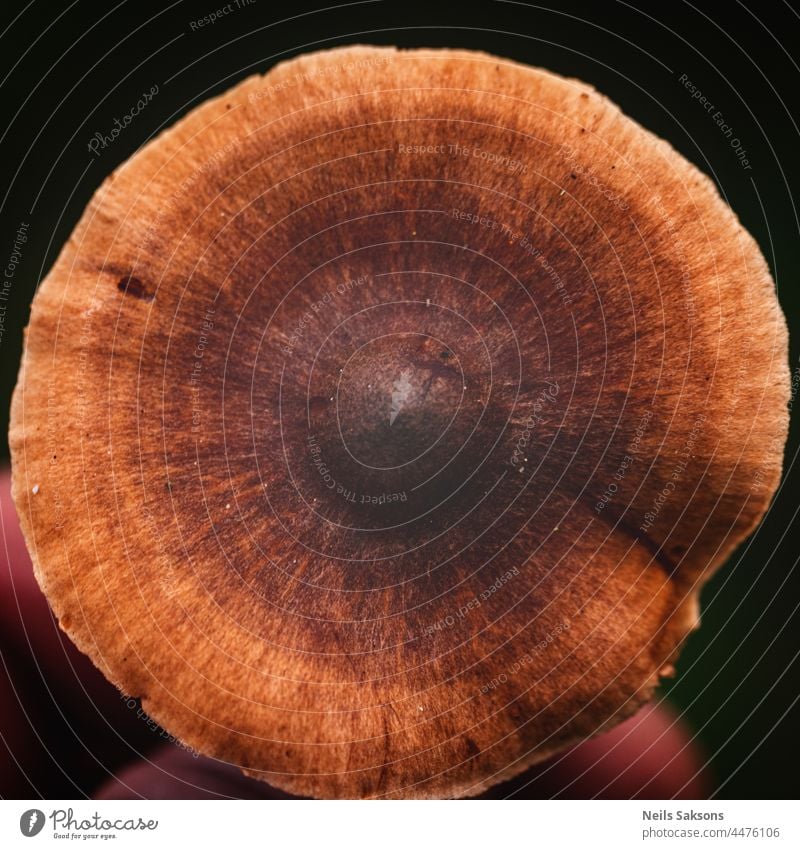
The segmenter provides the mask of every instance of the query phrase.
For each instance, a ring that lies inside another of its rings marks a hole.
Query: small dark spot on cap
[[[571,173],[570,175],[571,179],[577,179],[577,175],[575,173]]]
[[[451,353],[446,350],[442,350],[444,351],[441,351],[440,355],[442,359],[448,359],[451,357]]]
[[[588,93],[584,92],[580,94],[581,99],[588,99],[589,96]]]
[[[475,757],[477,755],[481,753],[479,748],[473,739],[469,737],[465,737],[464,741],[467,752],[469,758]]]
[[[327,413],[330,401],[327,399],[320,396],[313,396],[308,401],[308,408],[309,414],[313,417]]]
[[[120,279],[117,286],[120,292],[148,302],[154,300],[154,293],[150,291],[144,282],[135,276],[130,275]]]

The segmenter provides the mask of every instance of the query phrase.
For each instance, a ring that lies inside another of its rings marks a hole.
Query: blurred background
[[[120,162],[198,103],[298,53],[351,43],[462,47],[484,50],[589,82],[712,177],[768,259],[794,340],[789,354],[794,393],[800,382],[800,229],[794,197],[800,197],[800,70],[791,49],[800,43],[800,17],[786,2],[744,3],[546,2],[538,4],[492,0],[471,4],[378,0],[314,7],[257,0],[194,2],[53,3],[36,0],[26,5],[7,4],[1,18],[2,74],[0,263],[0,469],[8,465],[7,421],[31,299],[96,188]],[[795,415],[787,448],[784,481],[765,522],[704,590],[702,626],[681,655],[676,677],[663,687],[660,721],[680,735],[670,745],[678,758],[694,758],[685,775],[703,783],[690,786],[695,796],[711,793],[724,798],[787,798],[796,795],[800,631],[797,514],[798,426]],[[94,793],[116,771],[169,742],[136,708],[121,701],[58,632],[33,582],[2,477],[2,517],[0,637],[3,647],[0,729],[5,745],[0,796],[69,796]],[[92,154],[87,145],[156,85],[158,93],[112,143]],[[527,781],[498,795],[552,795],[564,784]],[[195,23],[221,6],[229,9],[209,26]],[[566,793],[595,795],[598,788],[579,784]],[[702,106],[690,85],[714,103],[714,113]],[[664,751],[653,749],[648,756],[664,764]],[[181,758],[174,745],[165,757]],[[619,784],[617,795],[634,792]]]

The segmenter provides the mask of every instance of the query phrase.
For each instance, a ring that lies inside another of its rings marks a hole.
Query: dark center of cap
[[[464,399],[465,379],[455,353],[444,343],[427,335],[414,333],[394,333],[376,338],[363,345],[343,366],[336,397],[336,411],[343,445],[354,461],[374,470],[398,470],[404,466],[425,461],[425,456],[449,434]]]

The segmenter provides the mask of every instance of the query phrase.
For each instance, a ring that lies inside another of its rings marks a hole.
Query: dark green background
[[[0,40],[3,118],[0,253],[4,268],[20,222],[29,223],[29,238],[13,281],[0,353],[0,428],[6,433],[8,401],[16,378],[22,333],[37,283],[48,271],[94,190],[111,170],[151,137],[201,101],[277,61],[313,49],[351,43],[470,47],[485,50],[589,81],[712,176],[746,227],[753,233],[770,263],[791,329],[799,339],[799,217],[793,197],[800,187],[800,69],[790,47],[800,45],[800,19],[785,2],[705,3],[510,3],[362,2],[305,13],[302,5],[257,0],[196,33],[188,24],[225,3],[55,3],[39,0],[26,6],[8,4]],[[798,751],[798,536],[796,532],[798,425],[793,421],[783,485],[764,524],[704,591],[704,623],[681,657],[678,676],[665,692],[695,730],[716,778],[720,797],[794,797],[798,783],[793,761]],[[684,73],[715,103],[746,149],[753,169],[745,172],[716,124],[678,81]],[[95,131],[108,132],[114,121],[156,83],[160,94],[97,160],[86,149]],[[792,344],[790,368],[800,378],[797,344]],[[6,462],[8,448],[2,439],[0,462]]]

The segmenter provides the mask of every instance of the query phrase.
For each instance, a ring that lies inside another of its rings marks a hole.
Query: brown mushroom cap
[[[699,587],[760,520],[777,485],[787,427],[787,336],[767,266],[756,245],[704,175],[587,85],[480,53],[355,47],[302,56],[203,104],[120,167],[99,189],[35,298],[12,414],[14,493],[38,576],[63,627],[109,678],[179,739],[294,794],[329,797],[469,795],[631,714],[646,701],[697,619]]]

